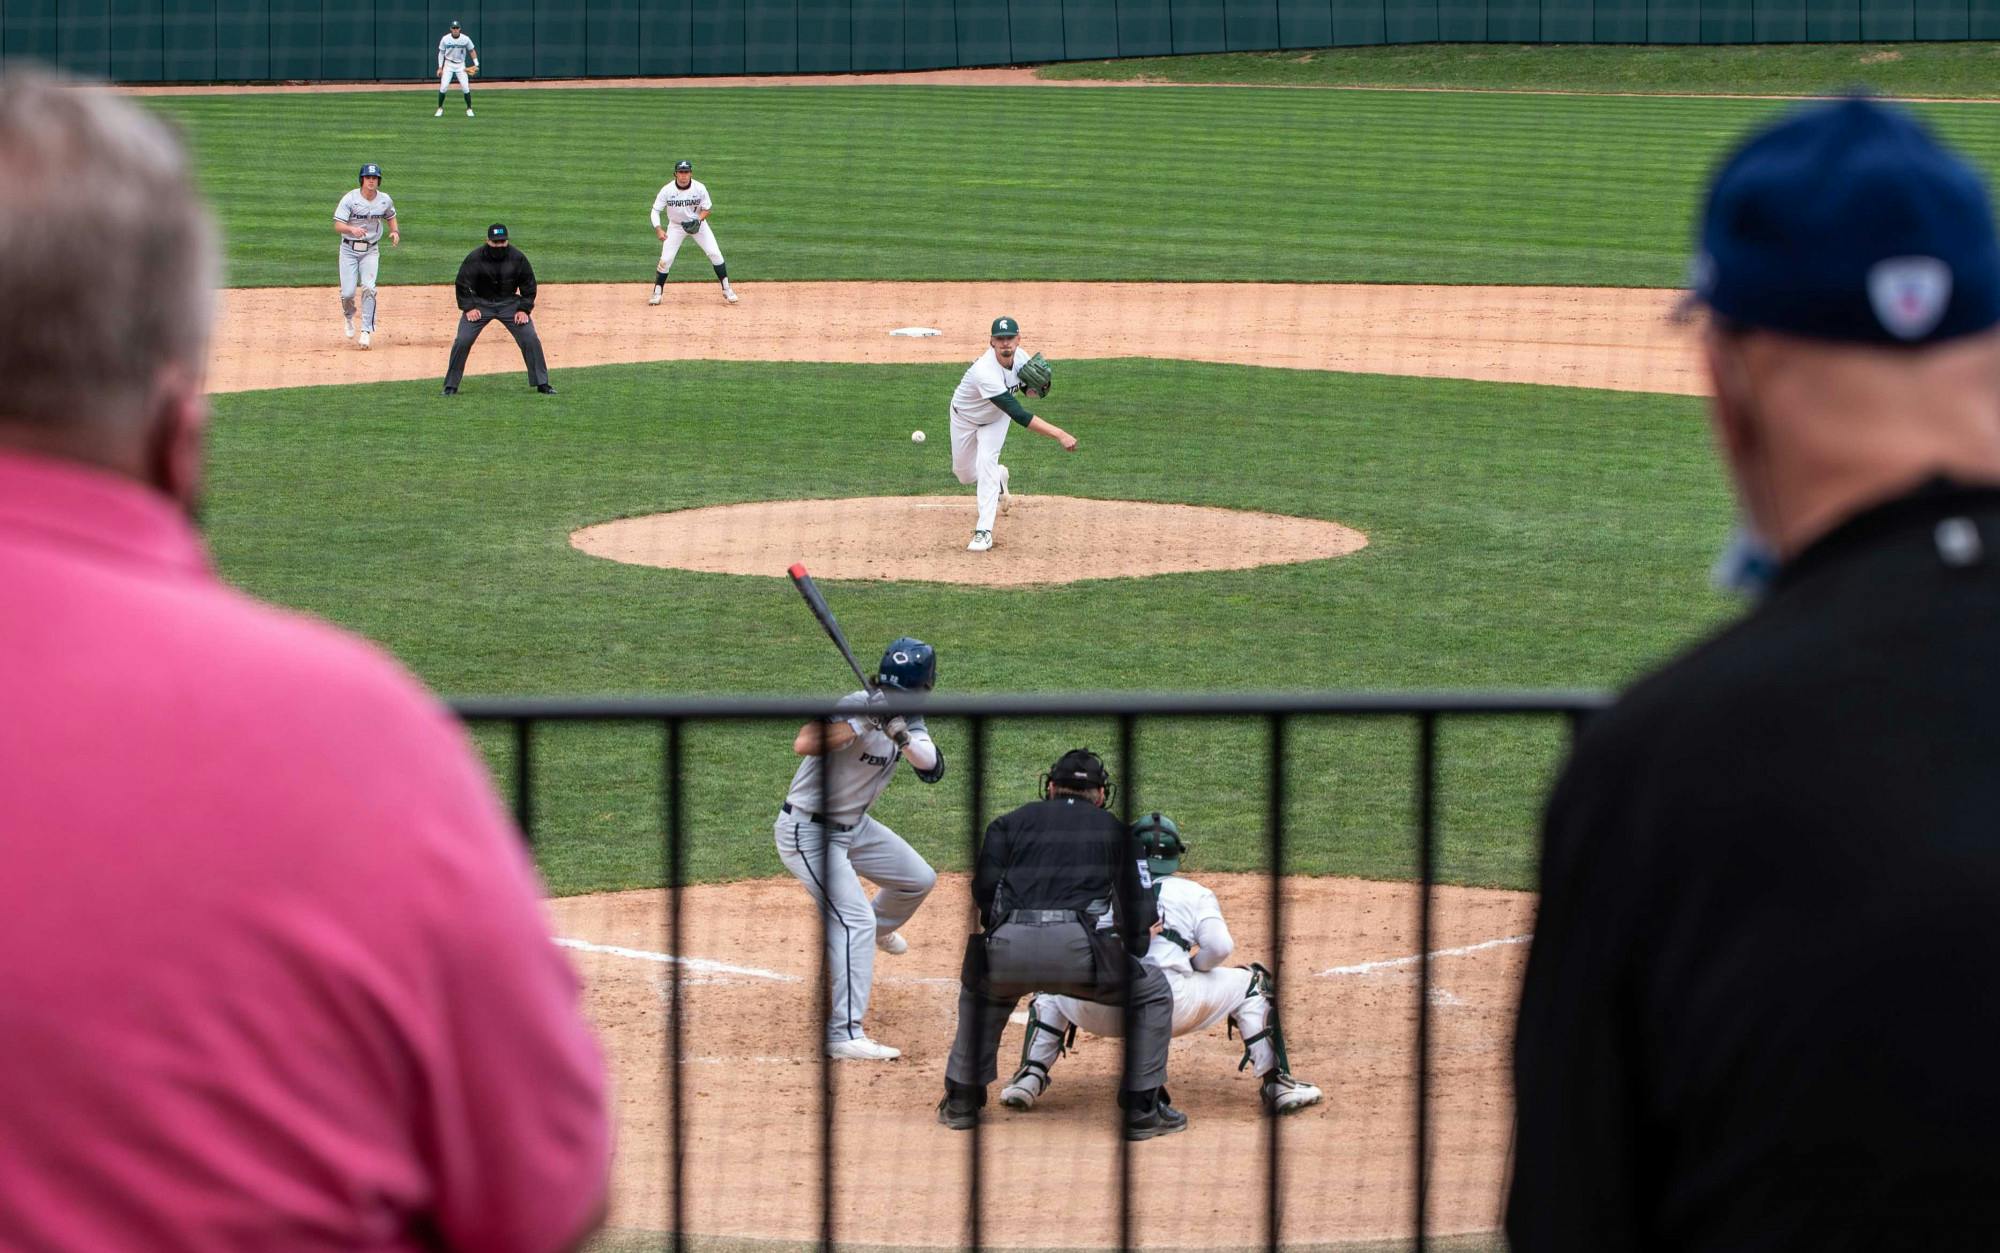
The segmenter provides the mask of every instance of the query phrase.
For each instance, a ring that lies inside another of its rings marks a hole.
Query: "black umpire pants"
[[[456,389],[459,385],[473,344],[490,323],[499,323],[511,334],[520,349],[531,386],[539,387],[550,382],[543,349],[532,320],[517,325],[513,318],[519,307],[517,300],[477,304],[483,316],[477,321],[467,321],[461,313],[443,386]]]
[[[1161,971],[1130,955],[1114,932],[1093,930],[1074,917],[1065,922],[1004,924],[970,940],[961,979],[956,1036],[947,1064],[946,1079],[956,1085],[983,1088],[996,1078],[998,1047],[1008,1021],[1022,997],[1042,991],[1125,1007],[1128,1024],[1127,1071],[1120,1086],[1127,1092],[1144,1092],[1165,1086],[1173,1013],[1172,990]]]

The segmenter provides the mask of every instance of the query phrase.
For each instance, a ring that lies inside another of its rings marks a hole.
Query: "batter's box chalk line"
[[[574,938],[558,938],[553,941],[557,946],[578,951],[664,964],[677,964],[692,972],[710,975],[730,975],[781,982],[800,982],[799,976],[752,967],[735,965],[699,958],[679,956],[660,952],[596,943]]]
[[[1520,934],[1485,941],[1460,947],[1436,950],[1427,953],[1361,963],[1331,968],[1318,972],[1318,977],[1339,977],[1381,974],[1415,965],[1424,960],[1465,956],[1492,949],[1525,943],[1533,939],[1532,934]]]
[[[924,338],[940,336],[941,331],[935,328],[916,326],[910,326],[892,329],[888,334],[898,337]]]

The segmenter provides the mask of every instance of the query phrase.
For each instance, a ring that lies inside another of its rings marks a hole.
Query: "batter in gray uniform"
[[[862,690],[839,701],[843,717],[806,724],[794,740],[794,751],[803,757],[774,827],[780,860],[817,900],[826,923],[825,940],[832,1001],[824,1048],[831,1058],[887,1062],[900,1056],[900,1050],[869,1039],[861,1025],[870,999],[875,950],[901,955],[909,945],[895,930],[911,918],[935,885],[935,871],[906,841],[866,812],[893,779],[899,759],[906,757],[922,781],[934,784],[944,776],[944,760],[920,718],[885,718],[868,713],[882,698]],[[935,679],[935,653],[928,644],[903,636],[886,649],[876,680],[881,689],[904,694],[930,691]],[[879,888],[872,898],[860,882],[865,877]]]
[[[362,323],[358,343],[363,350],[370,347],[376,321],[379,246],[385,226],[392,246],[399,245],[400,239],[393,200],[379,189],[383,177],[379,166],[371,162],[360,167],[358,188],[345,193],[334,212],[335,232],[342,238],[339,247],[339,276],[345,335],[355,338],[356,293],[359,288]]]

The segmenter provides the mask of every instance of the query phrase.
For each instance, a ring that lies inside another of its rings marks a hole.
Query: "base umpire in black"
[[[531,385],[544,394],[553,394],[541,343],[531,318],[538,287],[532,267],[525,255],[512,246],[505,224],[495,223],[487,229],[487,241],[464,259],[456,276],[456,299],[462,315],[451,352],[443,394],[456,395],[472,345],[490,322],[497,322],[506,328],[519,346]]]
[[[1742,510],[1746,574],[1776,568],[1761,602],[1742,620],[1634,688],[1584,733],[1547,809],[1540,910],[1522,992],[1515,1055],[1518,1130],[1507,1231],[1516,1252],[2000,1249],[2000,705],[2000,251],[1981,175],[1895,107],[1849,99],[1801,111],[1750,141],[1716,175],[1704,220],[1694,294],[1712,315],[1704,336],[1712,423]]]
[[[1127,1139],[1141,1140],[1185,1130],[1187,1118],[1168,1104],[1164,1086],[1172,1020],[1172,989],[1158,969],[1143,962],[1158,910],[1143,869],[1144,855],[1126,826],[1105,809],[1112,786],[1098,755],[1080,748],[1064,754],[1044,776],[1044,798],[994,819],[985,833],[971,889],[985,928],[969,940],[961,977],[957,1031],[946,1069],[946,1093],[938,1108],[940,1122],[959,1130],[972,1128],[997,1072],[997,1052],[1006,1023],[1022,997],[1044,991],[1125,1007],[1130,1026],[1121,1096]],[[1116,928],[1098,926],[1108,910]]]

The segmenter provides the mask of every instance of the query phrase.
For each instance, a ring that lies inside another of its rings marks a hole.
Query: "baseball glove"
[[[475,77],[479,75],[480,71],[480,67],[476,64],[469,67],[467,71],[468,77]]]
[[[698,233],[702,227],[703,220],[697,216],[687,219],[683,225],[684,233],[691,235]]]
[[[1053,376],[1052,365],[1037,351],[1020,368],[1017,375],[1021,388],[1025,393],[1039,397],[1047,396],[1052,387]]]

